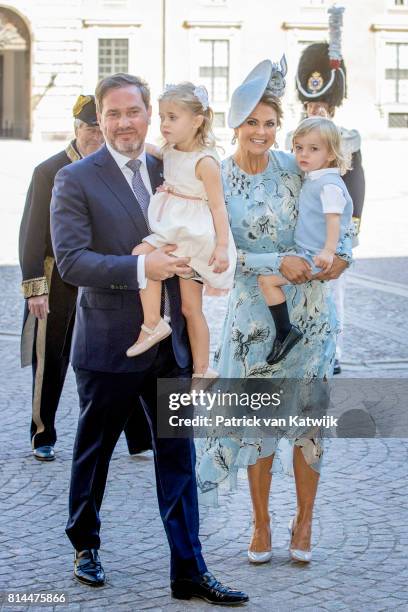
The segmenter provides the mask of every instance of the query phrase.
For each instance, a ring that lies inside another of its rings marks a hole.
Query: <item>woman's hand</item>
[[[214,273],[220,273],[224,272],[228,269],[229,265],[228,249],[224,246],[216,246],[211,256],[208,264],[209,266],[214,265],[213,270]]]
[[[287,255],[283,257],[280,267],[280,272],[291,284],[301,284],[311,280],[312,277],[310,264],[304,259],[298,256]]]
[[[313,276],[313,280],[320,280],[324,281],[336,279],[345,271],[348,266],[347,262],[335,255],[332,266],[328,272],[321,272]]]

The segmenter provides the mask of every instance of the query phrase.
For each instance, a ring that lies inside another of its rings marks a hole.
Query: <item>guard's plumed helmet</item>
[[[329,55],[329,43],[315,43],[308,46],[303,52],[300,59],[297,72],[296,87],[300,101],[306,103],[312,101],[325,101],[329,106],[336,107],[341,105],[347,93],[346,88],[346,69],[343,59],[340,60],[338,67],[333,68]]]
[[[314,43],[305,48],[300,58],[296,78],[296,86],[299,99],[305,103],[313,101],[322,101],[333,107],[340,106],[346,95],[346,70],[341,51],[341,34],[344,8],[333,6],[328,10],[329,16],[329,43],[325,42]]]

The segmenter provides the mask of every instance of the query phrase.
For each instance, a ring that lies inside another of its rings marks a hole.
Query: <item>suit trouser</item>
[[[45,445],[55,445],[57,438],[55,426],[55,418],[69,363],[69,351],[75,314],[76,287],[65,284],[61,279],[55,266],[52,273],[51,289],[49,300],[50,313],[46,319],[36,321],[34,335],[32,365],[33,380],[32,393],[32,416],[30,433],[33,449]],[[125,431],[129,452],[152,448],[150,429],[142,407],[137,398],[134,411],[125,427]]]
[[[149,369],[139,373],[104,373],[75,368],[80,402],[80,412],[77,434],[74,447],[69,504],[69,516],[66,532],[76,550],[100,547],[100,519],[99,515],[105,488],[111,456],[124,425],[134,409],[136,396],[140,395],[151,428],[155,461],[156,483],[159,508],[171,551],[171,578],[194,576],[206,571],[199,539],[199,521],[195,467],[195,452],[194,441],[187,439],[165,439],[157,437],[156,400],[156,385],[158,377],[175,377],[190,374],[187,370],[181,371],[176,364],[170,339],[161,342],[155,361]]]

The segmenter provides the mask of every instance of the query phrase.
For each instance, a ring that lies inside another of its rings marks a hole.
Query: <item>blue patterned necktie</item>
[[[133,159],[135,160],[130,160],[125,164],[133,171],[132,182],[132,188],[140,207],[146,222],[149,232],[151,231],[148,221],[148,208],[150,200],[150,195],[142,179],[140,171],[141,161],[140,159]],[[161,284],[163,288],[161,298],[161,313],[165,315],[168,319],[170,316],[170,303],[167,289],[164,283]]]
[[[141,160],[139,159],[135,159],[127,162],[126,166],[130,168],[133,172],[132,181],[132,188],[141,209],[144,217],[146,221],[149,231],[151,231],[148,222],[148,208],[150,200],[150,195],[144,183],[140,172]]]

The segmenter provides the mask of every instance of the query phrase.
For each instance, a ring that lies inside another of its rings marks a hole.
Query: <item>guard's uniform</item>
[[[361,144],[361,138],[357,130],[347,130],[344,128],[340,128],[342,136],[343,148],[351,154],[352,168],[342,177],[347,187],[353,202],[353,221],[355,225],[356,234],[353,240],[353,246],[357,246],[365,195],[365,179],[360,148]],[[347,271],[338,278],[331,281],[332,293],[335,302],[337,315],[339,326],[339,333],[337,338],[335,371],[339,371],[343,350],[343,333],[345,317],[345,293],[347,281]]]
[[[361,143],[361,138],[359,133],[356,129],[347,130],[341,126],[342,144],[345,150],[351,154],[351,164],[352,168],[342,177],[345,183],[349,193],[353,201],[353,219],[356,229],[356,237],[354,247],[359,243],[357,238],[360,226],[365,196],[365,177],[362,164]]]
[[[29,313],[27,300],[25,306],[21,350],[22,367],[32,364],[33,381],[32,421],[30,430],[33,449],[46,445],[54,446],[56,440],[55,415],[62,390],[69,362],[69,349],[74,318],[77,289],[62,281],[55,264],[50,235],[50,202],[55,175],[62,167],[81,158],[74,141],[66,149],[48,159],[35,168],[28,192],[20,230],[19,251],[23,280],[22,284],[23,294],[26,299],[35,296],[48,295],[50,312],[46,319],[40,320]]]
[[[31,364],[33,373],[31,439],[33,449],[45,446],[54,446],[56,440],[55,417],[69,362],[69,352],[75,315],[77,288],[62,281],[55,263],[50,234],[50,204],[55,175],[63,167],[82,158],[73,140],[66,149],[48,159],[35,168],[27,195],[20,231],[19,244],[19,253],[23,279],[22,288],[25,300],[33,296],[48,295],[50,312],[45,320],[40,320],[30,314],[26,300],[21,347],[21,361],[23,367]],[[125,429],[129,453],[151,448],[151,435],[143,410],[139,403]]]
[[[307,108],[308,102],[325,103],[333,116],[335,108],[341,105],[347,93],[346,68],[341,53],[341,36],[343,7],[332,6],[329,10],[329,43],[314,43],[305,48],[299,60],[296,77],[296,88],[299,99]],[[361,146],[361,139],[357,130],[348,130],[341,128],[343,150],[351,155],[352,168],[342,177],[353,201],[353,220],[355,224],[356,232],[354,246],[358,245],[358,234],[360,227],[365,195],[365,179],[362,165]],[[337,342],[336,355],[335,374],[340,371],[339,361],[341,357],[342,347],[342,332],[344,325],[344,305],[346,272],[337,279],[331,282],[337,313],[340,331]],[[291,148],[291,135],[289,134],[286,141],[287,148]]]

